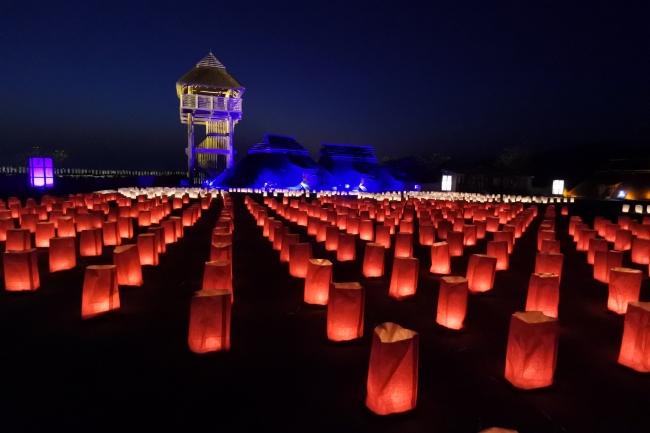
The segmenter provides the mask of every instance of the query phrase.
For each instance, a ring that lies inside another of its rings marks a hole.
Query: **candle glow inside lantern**
[[[610,271],[613,268],[618,268],[622,267],[623,253],[618,251],[608,250],[610,251],[596,251],[594,257],[594,278],[599,281],[605,283],[609,283]]]
[[[361,219],[359,223],[359,231],[360,239],[372,242],[374,239],[374,224],[372,220],[368,219]]]
[[[363,337],[364,306],[365,304],[365,288],[356,282],[348,282],[346,283],[330,283],[327,316],[327,335],[329,340],[336,341],[345,341]]]
[[[374,414],[383,415],[405,412],[414,409],[417,401],[419,336],[416,332],[403,328],[394,323],[387,322],[375,327],[372,342],[368,375],[366,405]]]
[[[400,300],[415,295],[417,289],[419,262],[418,258],[406,257],[395,257],[394,259],[389,290],[389,296],[398,300]]]
[[[228,243],[212,243],[210,249],[210,261],[232,261],[232,244]]]
[[[496,265],[496,270],[499,271],[504,270],[508,270],[509,264],[508,243],[505,241],[488,241],[487,244],[487,255],[489,256],[496,257],[497,260]]]
[[[311,243],[296,243],[289,246],[289,271],[291,276],[299,278],[306,278],[309,259],[312,259],[312,248]]]
[[[531,275],[529,282],[526,304],[526,311],[540,311],[549,317],[558,318],[559,293],[559,287],[560,281],[558,275],[547,273],[535,273]]]
[[[50,239],[49,256],[49,273],[72,269],[76,266],[76,256],[75,237],[55,237]]]
[[[420,245],[431,246],[435,241],[435,233],[434,226],[430,224],[420,224],[419,229],[419,241]]]
[[[60,217],[56,219],[58,220],[57,227],[57,237],[63,238],[64,237],[76,237],[76,232],[75,225],[74,221],[72,217]]]
[[[594,264],[596,251],[608,251],[608,242],[604,239],[599,239],[593,238],[589,239],[588,248],[587,258],[587,262],[592,265]]]
[[[556,240],[543,240],[540,252],[547,253],[560,253],[560,241]]]
[[[150,227],[147,229],[147,233],[151,233],[155,235],[156,240],[156,244],[159,254],[162,254],[166,252],[165,233],[163,227]]]
[[[621,251],[626,251],[631,249],[632,237],[632,231],[625,229],[618,229],[615,233],[614,250]]]
[[[555,231],[547,230],[541,230],[538,232],[538,236],[537,243],[538,251],[541,251],[541,245],[543,240],[555,240]]]
[[[462,225],[462,231],[464,236],[463,241],[464,246],[472,246],[476,245],[477,237],[477,227],[474,225]]]
[[[354,261],[356,258],[356,239],[355,235],[339,233],[339,237],[338,242],[337,257],[337,261]]]
[[[9,251],[4,253],[3,258],[3,263],[5,286],[6,291],[36,291],[40,286],[40,277],[37,264],[37,249],[26,249],[19,251]]]
[[[391,244],[391,236],[390,227],[385,226],[381,225],[377,225],[375,229],[375,243],[382,244],[386,249],[390,248]]]
[[[175,229],[174,222],[169,220],[165,220],[160,222],[160,226],[164,229],[165,239],[165,244],[169,244],[177,242],[176,230]]]
[[[289,263],[290,257],[290,245],[299,243],[299,234],[285,233],[282,238],[282,244],[280,252],[280,263]]]
[[[117,246],[113,252],[113,259],[116,270],[117,284],[127,286],[142,286],[143,282],[140,258],[137,245],[131,244],[127,245]]]
[[[325,250],[329,251],[336,251],[338,247],[339,243],[339,231],[338,227],[334,225],[335,226],[327,226],[326,229]]]
[[[231,311],[232,302],[231,299],[231,292],[224,290],[204,290],[196,292],[192,298],[190,306],[190,317],[188,337],[188,344],[191,351],[199,354],[217,351],[226,351],[230,349],[230,333]]]
[[[109,311],[119,309],[120,307],[120,302],[115,265],[95,265],[86,267],[83,286],[82,301],[82,309],[81,313],[82,319],[87,319]]]
[[[650,263],[650,239],[643,239],[634,237],[632,240],[631,257],[632,263],[642,264],[646,265]]]
[[[549,273],[557,275],[561,281],[562,268],[563,262],[563,254],[547,253],[537,253],[536,256],[535,269],[535,273],[540,274],[545,273]]]
[[[461,257],[463,254],[463,246],[464,236],[463,232],[449,231],[447,234],[447,242],[449,249],[450,257]]]
[[[643,274],[640,270],[618,267],[610,269],[609,282],[609,286],[608,309],[616,313],[621,315],[626,313],[630,302],[638,302],[639,298]]]
[[[382,244],[374,243],[367,243],[365,247],[362,273],[364,277],[368,278],[381,277],[384,275],[385,259],[385,249]]]
[[[468,281],[468,290],[473,293],[485,292],[493,288],[497,259],[496,257],[486,255],[472,254],[469,259],[466,277]]]
[[[79,249],[80,256],[85,257],[100,256],[102,253],[102,229],[96,228],[81,231]]]
[[[553,380],[556,364],[559,335],[559,319],[549,317],[538,311],[514,313],[511,318],[506,357],[505,378],[516,387],[522,389],[535,389],[550,386]]]
[[[455,330],[462,329],[464,319],[466,315],[468,292],[468,279],[456,276],[447,276],[441,278],[437,309],[436,322],[442,326]]]
[[[394,257],[412,257],[413,253],[413,248],[412,233],[396,233]]]
[[[102,225],[103,243],[107,246],[114,246],[121,245],[121,237],[119,231],[118,222],[103,222]]]
[[[232,263],[227,260],[219,260],[217,261],[210,261],[205,263],[202,289],[203,291],[210,290],[226,290],[233,294],[232,273]]]
[[[137,236],[137,246],[140,258],[141,265],[148,265],[157,266],[159,262],[158,246],[156,240],[156,235],[152,233],[147,233],[145,234],[141,234]]]
[[[448,244],[445,242],[436,242],[431,247],[431,265],[430,272],[435,274],[448,275],[451,271],[451,266],[449,248]]]
[[[588,228],[584,228],[580,230],[578,242],[576,248],[577,251],[588,251],[590,239],[596,238],[598,232],[594,230],[589,230]]]
[[[327,305],[328,303],[330,284],[332,281],[332,264],[329,260],[323,259],[309,259],[307,267],[307,271],[305,279],[304,296],[304,302],[309,304],[320,305]]]
[[[630,302],[625,315],[624,328],[618,361],[622,365],[626,366],[640,372],[650,372],[650,302]]]

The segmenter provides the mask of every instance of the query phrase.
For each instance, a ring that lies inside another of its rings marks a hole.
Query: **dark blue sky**
[[[542,149],[597,142],[644,146],[650,139],[650,9],[647,2],[571,1],[434,1],[326,0],[167,2],[45,2],[4,0],[0,6],[0,165],[23,147],[69,148],[73,166],[131,168],[184,168],[186,127],[179,122],[175,82],[211,50],[232,75],[246,87],[243,119],[236,128],[236,147],[241,155],[265,133],[292,135],[315,155],[320,142],[374,145],[378,156],[443,151],[456,159],[475,158],[498,153],[503,147],[519,145]]]

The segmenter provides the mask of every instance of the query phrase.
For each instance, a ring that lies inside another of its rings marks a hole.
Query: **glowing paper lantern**
[[[289,246],[289,271],[291,276],[302,278],[306,278],[308,263],[311,258],[312,260],[312,249],[310,243],[296,243]]]
[[[578,216],[571,216],[569,222],[568,233],[571,237],[572,236],[574,235],[574,231],[576,224],[581,223],[582,223],[582,218]]]
[[[115,265],[96,265],[87,267],[85,272],[82,297],[82,309],[81,313],[82,319],[87,319],[109,311],[119,309],[120,307],[120,302]]]
[[[625,316],[623,336],[618,361],[621,364],[640,372],[650,372],[650,339],[650,303],[646,302],[629,302]]]
[[[336,251],[338,247],[339,243],[339,230],[337,226],[326,226],[326,232],[325,249],[328,251]]]
[[[322,219],[319,223],[317,228],[316,239],[317,242],[326,242],[327,234],[327,227],[331,226],[329,225],[328,221],[322,221]]]
[[[50,239],[49,256],[49,272],[55,272],[72,269],[76,266],[76,256],[75,237],[54,237]]]
[[[385,248],[382,244],[374,243],[367,243],[365,247],[364,253],[363,268],[362,273],[365,278],[381,277],[384,275],[385,259]]]
[[[85,257],[100,256],[102,253],[102,229],[94,228],[82,231],[81,233],[80,238],[79,250],[80,256]]]
[[[356,237],[353,235],[340,233],[338,238],[337,261],[354,261],[356,258]]]
[[[399,222],[400,229],[400,233],[406,233],[413,234],[414,230],[414,226],[413,221],[409,221],[403,220]]]
[[[584,228],[580,230],[579,239],[576,248],[579,251],[588,251],[589,247],[590,239],[594,239],[597,235],[597,231]]]
[[[558,319],[549,317],[538,311],[518,312],[512,315],[511,319],[506,356],[505,378],[516,387],[522,389],[532,389],[546,387],[552,385],[556,363],[559,334],[559,324]]]
[[[447,233],[447,242],[449,246],[450,257],[459,257],[463,255],[463,246],[464,236],[463,232],[451,231]]]
[[[212,243],[210,249],[210,261],[228,261],[232,262],[232,244],[228,243]]]
[[[395,257],[394,259],[389,290],[389,296],[399,300],[415,295],[417,288],[419,261],[417,258],[407,257]]]
[[[477,235],[476,225],[463,225],[462,227],[462,231],[464,236],[463,240],[463,244],[466,246],[471,246],[476,245]]]
[[[232,277],[232,263],[227,260],[220,260],[218,261],[210,261],[205,263],[202,289],[203,291],[212,290],[224,290],[228,291],[232,294],[233,290]]]
[[[508,243],[505,241],[488,241],[487,244],[487,255],[497,258],[496,267],[496,271],[508,270],[509,266]]]
[[[14,224],[13,219],[9,217],[10,218],[0,218],[0,242],[5,241],[7,240],[6,234],[7,230],[14,229]]]
[[[329,260],[321,259],[310,259],[308,262],[305,280],[304,297],[304,301],[309,304],[324,305],[328,304],[329,292],[330,285],[332,278],[332,264]]]
[[[30,231],[27,229],[8,229],[6,232],[5,252],[14,251],[21,251],[31,249],[31,240]]]
[[[626,251],[631,249],[632,238],[632,234],[631,230],[621,229],[617,229],[615,235],[614,250],[621,251]]]
[[[547,253],[560,253],[560,241],[556,240],[543,240],[540,252]]]
[[[37,255],[38,253],[36,249],[26,249],[21,251],[9,251],[4,253],[3,258],[3,263],[5,286],[6,291],[32,291],[37,290],[40,286],[40,278],[37,263]]]
[[[594,278],[599,281],[605,283],[609,283],[610,271],[613,268],[618,268],[622,267],[623,253],[618,251],[613,251],[595,251],[594,262]]]
[[[446,242],[440,242],[434,243],[431,247],[431,262],[432,264],[430,270],[431,273],[444,275],[450,274],[451,270],[449,246]]]
[[[360,239],[372,242],[374,239],[374,224],[372,220],[368,219],[361,219],[359,223],[359,231]]]
[[[176,235],[177,239],[179,239],[183,237],[184,233],[184,229],[182,223],[182,218],[178,217],[169,217],[168,220],[173,221],[175,226]]]
[[[222,230],[222,228],[216,228],[213,230],[212,237],[212,243],[232,243],[232,233],[220,233],[215,231],[220,230]]]
[[[152,233],[147,233],[145,234],[141,234],[137,236],[137,246],[140,258],[141,265],[148,265],[157,266],[159,262],[158,248],[156,240],[156,235]]]
[[[137,245],[131,244],[116,247],[113,252],[113,259],[116,269],[117,285],[134,286],[142,286],[143,282],[141,264]]]
[[[615,242],[616,238],[616,234],[617,232],[620,228],[621,227],[617,224],[606,223],[604,227],[605,235],[604,234],[605,239],[609,242]]]
[[[419,335],[415,332],[401,327],[394,323],[387,322],[380,325],[375,328],[373,335],[367,384],[367,391],[366,406],[373,412],[379,415],[385,415],[404,412],[415,408],[417,400]]]
[[[156,239],[156,246],[160,255],[166,252],[165,233],[163,227],[149,227],[146,233],[151,233],[155,235]]]
[[[486,220],[486,231],[489,232],[494,232],[498,231],[500,221],[498,217],[487,217]]]
[[[138,225],[141,227],[146,227],[151,226],[152,222],[151,215],[151,211],[149,210],[140,210],[138,214]]]
[[[466,277],[468,281],[468,290],[473,293],[485,292],[493,288],[497,259],[496,257],[486,255],[472,254],[469,259]]]
[[[60,217],[56,220],[58,221],[57,226],[57,236],[61,238],[66,237],[76,237],[76,233],[74,221],[72,217]]]
[[[327,316],[327,335],[329,340],[336,341],[345,341],[363,337],[364,306],[365,302],[365,289],[359,283],[353,282],[347,283],[331,283],[329,293]]]
[[[589,240],[587,258],[587,262],[593,265],[595,258],[595,251],[608,251],[608,242],[604,239],[597,239],[593,238]]]
[[[358,217],[350,215],[347,216],[346,233],[348,234],[352,234],[354,235],[359,234],[359,228],[360,224],[359,221],[360,221]]]
[[[438,222],[437,230],[437,234],[438,238],[443,240],[447,240],[448,232],[452,231],[453,230],[453,226],[450,222],[445,220],[442,220]]]
[[[30,233],[35,233],[36,229],[36,226],[39,221],[38,215],[32,214],[26,214],[21,216],[20,220],[20,224],[21,228],[26,229],[30,231]]]
[[[445,327],[452,329],[461,329],[463,326],[463,322],[466,315],[468,291],[468,279],[456,276],[447,276],[440,279],[440,288],[438,300],[436,322]]]
[[[188,344],[191,351],[195,353],[206,353],[216,351],[226,351],[230,349],[231,294],[228,290],[203,290],[195,293],[191,301],[190,308],[190,317],[188,337]]]
[[[555,238],[555,231],[546,230],[542,230],[538,232],[538,236],[537,243],[538,251],[541,251],[541,244],[543,240],[554,240]]]
[[[609,286],[608,309],[618,314],[626,314],[629,302],[638,302],[639,298],[643,274],[640,270],[618,267],[610,269],[609,282]]]
[[[563,254],[547,253],[537,253],[536,256],[535,269],[535,273],[539,274],[546,273],[551,273],[557,275],[561,280],[563,260]]]
[[[280,263],[289,263],[290,255],[290,245],[299,243],[299,236],[300,235],[296,234],[287,233],[283,235],[282,244],[280,252]]]
[[[165,244],[169,244],[177,242],[177,238],[176,233],[174,222],[169,220],[165,220],[160,222],[160,226],[164,229],[165,239]]]
[[[633,263],[642,264],[646,264],[646,265],[650,263],[650,239],[633,238],[632,241],[631,255],[631,259]]]
[[[49,222],[40,222],[36,224],[35,245],[38,248],[48,248],[50,244],[50,239],[56,236],[56,230],[53,223]]]
[[[479,239],[484,239],[486,234],[486,228],[487,226],[486,221],[482,221],[478,220],[474,221],[474,225],[476,228],[476,238]]]
[[[431,246],[435,241],[435,233],[434,226],[430,224],[420,224],[419,229],[419,241],[420,245]]]
[[[103,222],[102,225],[103,241],[104,245],[108,246],[112,246],[121,245],[121,237],[119,231],[118,222]]]
[[[412,233],[397,233],[396,236],[394,257],[412,257],[413,253],[413,248]]]
[[[282,246],[282,242],[285,234],[289,234],[291,230],[287,227],[282,227],[284,226],[280,227],[275,227],[274,232],[273,238],[274,236],[273,245],[273,250],[280,251],[281,251]]]
[[[390,248],[391,244],[391,236],[390,227],[377,225],[375,229],[375,243],[382,244],[386,249]]]
[[[547,316],[557,318],[558,316],[559,292],[559,288],[560,280],[558,276],[554,274],[544,273],[536,274],[532,274],[529,282],[526,306],[526,311],[540,311]]]

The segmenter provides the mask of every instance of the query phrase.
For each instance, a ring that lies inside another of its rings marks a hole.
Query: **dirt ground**
[[[452,331],[435,324],[439,279],[429,273],[429,249],[416,244],[414,254],[421,260],[417,295],[399,302],[387,297],[393,249],[387,251],[386,276],[372,280],[361,277],[364,241],[357,241],[357,261],[341,263],[301,227],[291,224],[292,232],[313,243],[313,256],[333,261],[335,282],[357,281],[366,287],[365,334],[361,340],[340,344],[326,339],[326,308],[303,304],[303,280],[292,277],[243,204],[243,194],[233,194],[236,213],[234,239],[234,303],[232,312],[231,351],[196,356],[187,347],[190,297],[201,286],[204,262],[209,258],[210,234],[221,208],[217,201],[177,243],[168,246],[157,267],[143,267],[144,285],[138,288],[120,287],[121,310],[82,322],[80,315],[84,265],[112,263],[112,247],[105,247],[102,257],[80,260],[76,269],[52,274],[48,273],[46,249],[39,252],[41,289],[30,293],[0,292],[0,425],[2,431],[139,431],[162,430],[262,431],[475,432],[495,425],[527,432],[616,432],[649,431],[645,410],[650,406],[650,375],[638,373],[617,364],[624,319],[606,310],[607,286],[594,280],[584,252],[577,252],[567,233],[568,216],[557,216],[557,232],[565,255],[559,312],[561,328],[555,384],[544,390],[520,391],[503,378],[510,314],[524,309],[529,276],[534,269],[537,230],[545,206],[521,239],[517,240],[508,271],[498,271],[493,291],[470,296],[464,330]],[[378,417],[365,408],[366,380],[373,326],[389,320],[420,334],[418,402],[415,411],[390,417]],[[583,201],[570,205],[571,215],[580,215],[590,223],[596,214],[616,218],[620,204],[596,201]],[[487,237],[452,261],[453,274],[464,276],[469,254],[486,252]],[[632,265],[627,251],[623,265],[644,270],[641,301],[650,301],[646,266]]]

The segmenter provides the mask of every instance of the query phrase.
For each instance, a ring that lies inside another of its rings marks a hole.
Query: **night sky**
[[[430,152],[445,153],[458,160],[486,157],[510,146],[526,146],[535,150],[604,143],[642,148],[650,139],[650,9],[648,2],[588,1],[478,1],[470,2],[325,0],[168,2],[45,2],[4,0],[0,6],[0,164],[6,164],[23,147],[66,148],[70,151],[69,166],[103,168],[183,169],[185,165],[186,127],[179,122],[175,82],[211,50],[235,78],[245,86],[243,119],[236,127],[236,147],[240,156],[265,133],[292,135],[316,156],[320,142],[374,145],[378,157]]]

